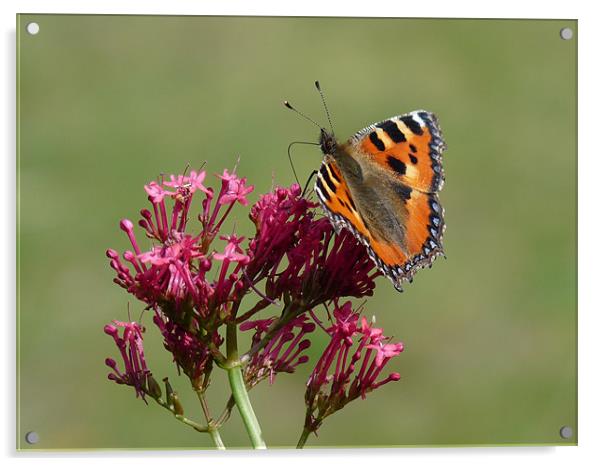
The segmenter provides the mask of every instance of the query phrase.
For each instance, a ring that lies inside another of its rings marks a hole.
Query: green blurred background
[[[112,282],[113,274],[103,253],[108,246],[123,250],[128,243],[117,222],[124,217],[134,218],[147,201],[142,185],[162,173],[177,173],[206,161],[209,173],[231,167],[240,154],[239,172],[257,186],[252,201],[276,183],[289,184],[294,179],[285,153],[292,140],[316,141],[316,129],[281,106],[285,98],[321,122],[325,119],[313,81],[320,78],[341,139],[374,121],[422,107],[437,113],[450,149],[443,155],[447,181],[441,196],[448,226],[444,241],[448,260],[438,260],[399,295],[383,277],[365,308],[389,334],[404,341],[407,350],[388,367],[403,374],[401,382],[390,384],[329,418],[308,447],[476,444],[576,443],[576,42],[560,40],[559,29],[570,25],[576,32],[577,21],[176,17],[23,15],[18,17],[19,199],[18,440],[20,448],[210,448],[210,439],[177,422],[158,406],[134,399],[134,390],[106,381],[105,356],[116,356],[115,346],[101,329],[112,319],[127,320],[127,302],[136,317],[142,308]],[[273,386],[264,383],[250,393],[269,447],[295,445],[304,419],[303,387],[312,366],[306,364],[293,375],[280,375]],[[149,319],[145,350],[156,377],[169,375],[191,417],[202,417],[184,378],[178,378]],[[299,145],[294,152],[296,169],[303,180],[322,160],[318,148]],[[249,443],[236,412],[221,434],[227,446],[248,447]],[[217,369],[209,398],[213,412],[219,412],[229,393],[224,376]],[[245,208],[236,210],[238,232],[251,233]],[[40,442],[32,447],[21,439],[32,429],[40,434]],[[561,440],[558,429],[567,424],[575,430],[574,438]],[[314,362],[326,340],[319,334],[310,354]],[[35,20],[41,26],[38,36],[27,35],[24,25]]]

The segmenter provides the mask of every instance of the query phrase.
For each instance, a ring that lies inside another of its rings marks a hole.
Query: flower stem
[[[201,390],[195,390],[198,398],[201,404],[202,409],[208,426],[207,431],[211,437],[217,449],[222,450],[226,449],[219,432],[219,428],[212,419],[204,394]]]
[[[191,427],[199,432],[205,433],[209,432],[209,428],[185,417],[186,416],[176,414],[172,408],[170,407],[168,403],[164,401],[160,398],[154,398],[155,402],[173,414],[176,419],[181,422]]]
[[[250,402],[243,378],[241,366],[237,366],[232,368],[228,369],[228,376],[233,396],[246,429],[250,438],[252,444],[255,449],[265,449],[266,445],[262,437],[261,429]]]
[[[212,439],[215,445],[218,450],[226,450],[226,448],[222,440],[218,429],[214,427],[210,427],[208,431],[208,432]]]
[[[307,428],[304,428],[301,435],[296,448],[298,449],[302,449],[304,446],[307,440],[310,433],[310,429],[309,431]]]
[[[240,361],[238,361],[236,324],[227,324],[226,335],[226,342],[228,357],[229,367],[226,368],[233,397],[238,409],[252,444],[254,449],[265,449],[266,445],[262,437],[261,429],[258,422],[249,399],[245,384]]]
[[[236,404],[234,399],[232,395],[231,395],[227,402],[227,403],[222,413],[215,423],[218,428],[222,426],[225,422],[227,422],[230,417],[232,409],[233,409]]]

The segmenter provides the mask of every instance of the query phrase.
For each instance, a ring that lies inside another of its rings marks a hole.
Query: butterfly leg
[[[303,189],[301,197],[304,197],[308,187],[313,177],[317,175],[318,171],[317,170],[313,170],[311,174],[309,176],[307,180]]]

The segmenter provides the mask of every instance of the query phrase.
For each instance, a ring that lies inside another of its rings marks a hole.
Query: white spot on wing
[[[415,121],[419,123],[421,127],[427,126],[426,125],[426,124],[422,118],[416,112],[412,112],[411,114],[410,112],[410,117]]]

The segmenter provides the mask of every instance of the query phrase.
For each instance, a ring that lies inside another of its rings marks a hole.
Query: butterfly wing
[[[394,175],[404,184],[414,189],[428,193],[441,191],[444,181],[444,175],[441,159],[441,154],[446,148],[437,119],[434,114],[423,110],[419,110],[406,114],[393,117],[365,128],[357,133],[350,139],[349,144],[359,153],[365,155],[368,159]]]
[[[431,264],[436,257],[443,254],[441,241],[444,229],[443,210],[436,193],[443,185],[443,171],[441,165],[441,152],[445,147],[439,128],[433,115],[422,110],[390,119],[369,127],[357,133],[337,155],[331,156],[327,155],[318,174],[315,189],[319,200],[336,229],[347,228],[367,247],[369,254],[383,274],[387,276],[400,292],[403,279],[410,281],[417,270]],[[346,157],[351,157],[360,168],[361,174],[359,178],[350,172]],[[393,129],[393,123],[402,137]],[[401,164],[407,168],[402,171]]]

